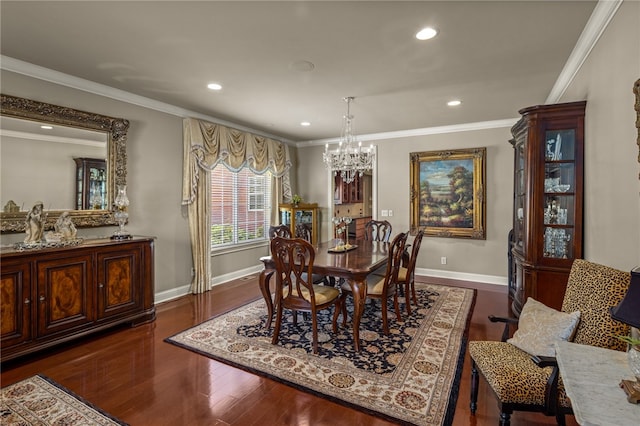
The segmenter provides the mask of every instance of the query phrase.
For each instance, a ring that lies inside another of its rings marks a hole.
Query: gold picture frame
[[[635,124],[638,132],[637,138],[638,152],[638,163],[640,163],[640,78],[634,84],[633,91],[635,94],[635,102],[636,120]],[[640,180],[640,172],[638,176]]]
[[[410,153],[410,232],[414,236],[421,228],[427,236],[486,240],[486,188],[485,184],[486,174],[485,166],[486,158],[486,147],[478,148]]]

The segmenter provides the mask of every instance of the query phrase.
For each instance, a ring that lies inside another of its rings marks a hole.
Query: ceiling
[[[351,109],[356,134],[363,135],[515,118],[520,108],[545,103],[597,3],[593,1],[339,1],[254,1],[142,1],[136,2],[68,1],[4,1],[0,2],[1,55],[175,106],[192,113],[293,141],[316,141],[339,136],[346,107],[343,97],[355,96]],[[424,26],[434,26],[440,33],[433,40],[419,41],[413,35]],[[211,81],[224,85],[218,92],[205,88]],[[445,103],[458,98],[463,103],[454,109]],[[299,126],[301,121],[310,121],[310,127]]]

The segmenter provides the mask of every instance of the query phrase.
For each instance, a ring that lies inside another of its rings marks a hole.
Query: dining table
[[[354,300],[353,331],[354,346],[357,352],[361,349],[359,334],[360,323],[364,309],[367,293],[367,276],[386,264],[388,259],[389,242],[359,240],[352,242],[350,250],[336,250],[335,239],[315,245],[315,258],[313,264],[313,273],[326,276],[345,279],[351,288]],[[270,256],[264,256],[259,259],[265,265],[259,277],[259,286],[267,307],[267,319],[265,327],[270,328],[274,311],[274,304],[270,287],[271,278],[276,271],[275,264]]]

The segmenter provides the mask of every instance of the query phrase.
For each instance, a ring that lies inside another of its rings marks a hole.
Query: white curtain
[[[277,209],[284,186],[288,188],[290,199],[289,174],[291,163],[287,145],[279,141],[196,119],[186,117],[183,121],[183,143],[184,143],[182,204],[188,206],[189,226],[195,275],[191,284],[191,293],[202,293],[210,289],[211,267],[210,244],[211,240],[210,189],[210,172],[217,164],[224,163],[229,169],[237,171],[246,166],[258,175],[270,171],[276,181],[273,187],[276,195],[272,201],[272,223],[277,214]]]

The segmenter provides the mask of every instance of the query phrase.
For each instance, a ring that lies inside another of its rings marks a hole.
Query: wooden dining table
[[[345,279],[351,288],[354,300],[353,333],[355,350],[360,351],[359,331],[360,323],[364,309],[367,292],[366,280],[368,275],[387,263],[389,243],[376,241],[360,240],[350,243],[356,247],[351,250],[343,252],[333,252],[329,251],[334,247],[334,240],[321,243],[314,247],[316,252],[313,267],[313,273],[316,274]],[[259,258],[265,266],[259,277],[259,286],[267,306],[268,315],[265,327],[270,328],[274,310],[274,305],[270,288],[270,281],[275,271],[275,265],[270,255]]]

